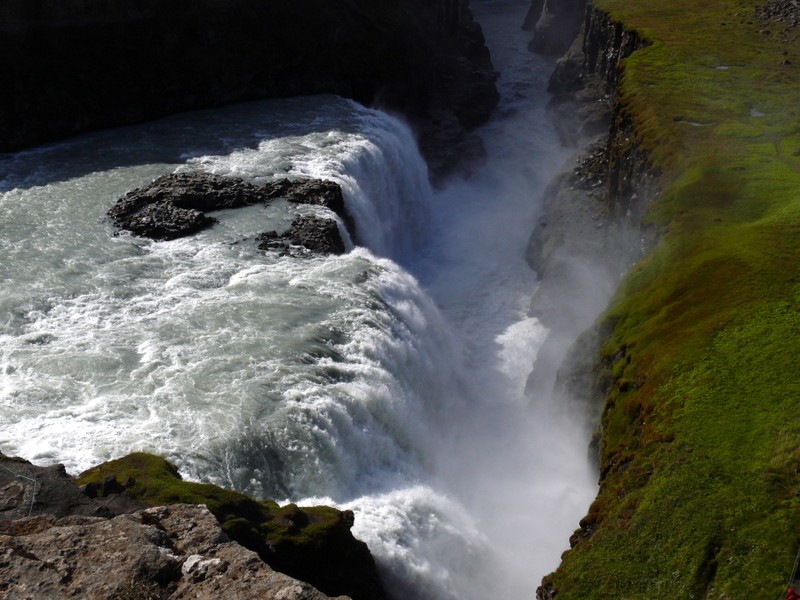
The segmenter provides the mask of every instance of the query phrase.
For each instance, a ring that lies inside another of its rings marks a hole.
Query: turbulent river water
[[[327,502],[356,512],[355,534],[369,544],[392,596],[435,600],[532,597],[541,576],[552,569],[595,491],[583,433],[560,407],[525,394],[525,382],[547,330],[526,312],[537,278],[523,260],[526,243],[540,210],[542,189],[567,157],[545,115],[545,81],[552,64],[527,52],[520,27],[526,6],[517,0],[484,1],[475,6],[501,76],[501,104],[494,119],[480,131],[489,155],[484,166],[434,192],[408,127],[393,117],[334,96],[267,101],[181,115],[136,127],[101,132],[0,158],[0,451],[44,464],[62,462],[71,473],[138,449],[160,454],[177,464],[185,477],[232,487],[255,495],[308,504]],[[356,225],[358,245],[342,256],[298,259],[258,251],[254,238],[260,231],[286,228],[297,211],[323,210],[287,204],[222,211],[215,226],[190,238],[158,243],[116,233],[104,214],[119,196],[165,172],[196,170],[266,182],[279,177],[313,176],[339,182]]]

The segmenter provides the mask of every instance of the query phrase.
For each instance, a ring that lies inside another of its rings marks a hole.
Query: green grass
[[[601,489],[589,515],[600,527],[565,555],[560,569],[550,577],[562,600],[574,598],[652,598],[656,594],[674,598],[745,600],[779,597],[800,541],[800,207],[800,35],[783,35],[778,26],[759,24],[753,11],[759,3],[747,0],[709,0],[700,4],[683,0],[595,0],[595,5],[644,35],[652,44],[626,59],[618,101],[635,124],[635,141],[647,150],[660,179],[661,195],[651,203],[644,220],[659,233],[659,244],[627,274],[602,322],[612,331],[601,352],[613,379],[601,423]]]
[[[205,504],[218,520],[230,538],[259,553],[265,561],[278,568],[287,557],[294,561],[296,556],[319,548],[331,542],[349,538],[349,526],[346,514],[334,508],[323,506],[298,508],[294,503],[281,507],[273,501],[257,501],[243,494],[213,485],[183,481],[174,466],[162,458],[144,453],[134,453],[120,459],[107,462],[86,471],[77,478],[78,485],[99,484],[113,476],[120,485],[130,480],[134,483],[124,491],[125,495],[147,505],[156,506],[179,503]]]

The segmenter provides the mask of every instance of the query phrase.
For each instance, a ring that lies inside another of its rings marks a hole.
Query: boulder
[[[165,174],[146,185],[129,192],[117,201],[108,213],[118,227],[139,236],[157,240],[169,240],[193,234],[217,222],[206,212],[262,204],[267,205],[274,199],[282,197],[292,203],[316,205],[328,208],[340,216],[352,232],[354,227],[352,219],[347,212],[340,186],[334,182],[316,179],[296,180],[282,179],[258,186],[236,177],[223,177],[201,172]],[[296,244],[317,252],[331,252],[339,254],[345,250],[334,221],[304,217],[293,222],[291,232],[277,237],[289,244]]]
[[[258,235],[259,249],[277,251],[282,255],[301,257],[309,256],[313,253],[320,254],[341,254],[345,252],[345,247],[339,232],[338,225],[334,220],[309,215],[295,219],[288,230],[280,235],[275,231],[269,231]]]

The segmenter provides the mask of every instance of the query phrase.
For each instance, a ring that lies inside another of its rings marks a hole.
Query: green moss
[[[774,25],[772,35],[761,35],[753,0],[710,0],[701,5],[687,0],[595,0],[595,5],[633,29],[644,31],[652,44],[625,60],[619,101],[635,125],[635,138],[648,152],[660,179],[661,196],[652,202],[644,221],[659,231],[660,243],[627,274],[601,324],[610,332],[601,352],[612,382],[601,421],[601,491],[589,514],[601,526],[566,554],[559,570],[549,578],[559,592],[558,598],[651,598],[655,593],[675,598],[744,599],[778,596],[790,573],[800,539],[800,420],[800,380],[797,369],[800,344],[800,106],[797,102],[800,76],[800,35],[787,40]]]
[[[148,505],[155,506],[178,503],[205,504],[218,520],[230,538],[255,551],[274,568],[315,583],[322,589],[327,589],[336,594],[344,593],[339,582],[331,583],[320,561],[342,568],[328,555],[335,554],[353,559],[348,568],[363,568],[365,580],[374,576],[374,566],[364,544],[354,539],[350,533],[353,514],[325,506],[301,507],[291,504],[281,507],[273,501],[257,501],[243,494],[213,485],[183,481],[175,467],[163,458],[145,453],[134,453],[120,459],[107,462],[86,471],[77,478],[78,485],[85,485],[102,495],[104,486],[115,490],[124,485],[124,495]],[[114,480],[120,486],[109,486],[106,482]]]

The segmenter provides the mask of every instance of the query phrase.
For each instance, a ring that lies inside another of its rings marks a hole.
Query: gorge
[[[237,535],[269,562],[286,530],[302,537],[313,525],[351,549],[349,531],[370,546],[383,586],[314,582],[324,594],[369,598],[630,598],[750,598],[783,593],[800,536],[796,534],[798,435],[794,422],[798,317],[796,287],[798,158],[796,4],[713,0],[701,9],[676,0],[654,7],[646,2],[497,1],[466,2],[398,3],[387,9],[348,1],[339,10],[307,1],[290,9],[253,0],[170,7],[78,0],[58,7],[5,2],[2,65],[16,87],[0,104],[0,223],[0,315],[0,451],[46,465],[63,463],[71,474],[137,450],[155,453],[176,466],[140,454],[87,471],[78,482],[104,502],[145,501],[156,485],[172,491],[174,501],[207,504],[211,513],[176,507],[99,520],[158,537],[159,576],[103,582],[105,594],[146,593],[153,597],[216,596],[223,564],[233,572],[255,559],[232,548],[186,539],[185,520],[195,520],[214,544]],[[118,198],[166,173],[202,173],[259,186],[311,179],[333,182],[344,196],[346,213],[287,200],[210,212],[217,224],[180,240],[153,241],[118,232],[105,214]],[[38,569],[30,535],[68,530],[37,514],[36,487],[26,489],[23,462],[3,461],[3,513],[35,516],[2,524],[5,563]],[[287,253],[257,243],[266,230],[282,235],[300,220],[336,222],[345,253]],[[263,586],[273,597],[322,598],[311,587],[266,573]],[[103,130],[29,149],[20,148],[81,131],[137,123],[185,109],[201,109],[115,130]],[[71,570],[43,558],[41,571],[56,564],[53,595],[69,593]],[[9,597],[36,597],[25,578],[3,574]],[[243,497],[191,481],[201,481],[287,504],[282,508]],[[60,82],[49,101],[40,90],[45,77]],[[328,92],[401,113],[399,118]],[[106,56],[89,56],[112,36]],[[303,39],[289,34],[303,21]],[[208,14],[219,26],[204,31]]]

